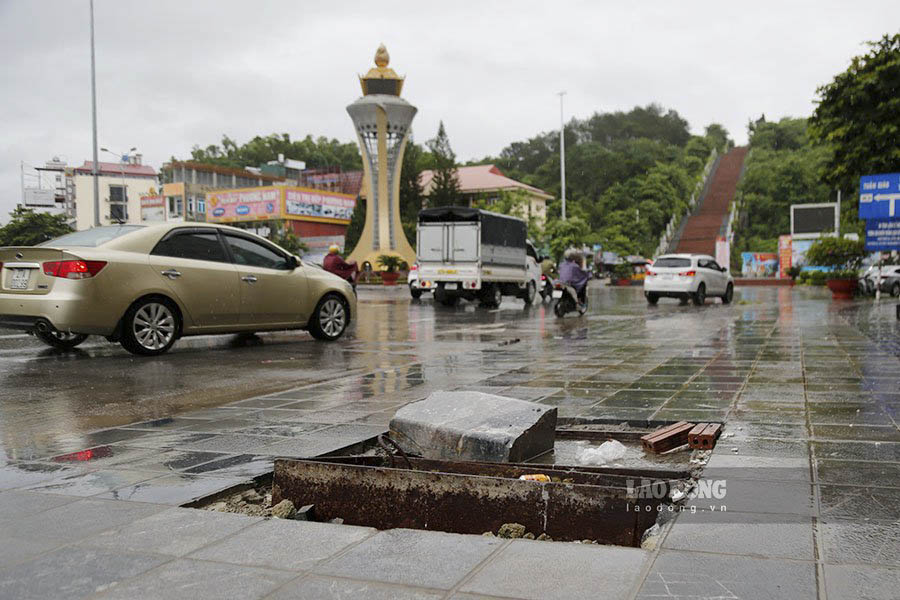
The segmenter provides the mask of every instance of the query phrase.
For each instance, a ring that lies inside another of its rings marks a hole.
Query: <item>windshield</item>
[[[691,259],[687,258],[666,257],[658,259],[653,265],[653,268],[681,268],[690,267],[691,263]]]
[[[63,247],[96,247],[136,230],[143,228],[143,225],[121,225],[115,226],[97,227],[81,231],[70,233],[54,239],[38,244],[38,246]]]

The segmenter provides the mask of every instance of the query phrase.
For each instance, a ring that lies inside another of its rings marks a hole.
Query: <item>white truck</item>
[[[416,297],[423,291],[433,291],[436,300],[447,306],[453,306],[462,298],[479,301],[486,307],[499,307],[503,295],[520,297],[527,304],[533,303],[541,282],[540,260],[534,246],[528,241],[526,223],[518,218],[479,209],[453,206],[425,209],[419,213],[417,229],[417,279],[410,292]]]

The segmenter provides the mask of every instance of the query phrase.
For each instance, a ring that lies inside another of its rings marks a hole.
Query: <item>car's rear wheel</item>
[[[127,311],[123,320],[122,333],[120,343],[125,349],[133,354],[148,356],[154,356],[162,354],[169,350],[176,340],[180,329],[180,317],[176,307],[169,299],[158,297],[149,297],[140,300],[132,305]]]
[[[650,292],[646,294],[646,298],[649,304],[654,305],[658,303],[659,299],[659,295],[655,293]]]
[[[894,296],[900,296],[900,282],[895,282],[891,289],[891,295]]]
[[[533,280],[528,282],[522,298],[526,304],[532,304],[534,301],[537,294],[536,286]]]
[[[35,330],[34,335],[41,341],[50,346],[60,350],[69,350],[74,348],[86,340],[89,335],[62,332],[55,330],[45,331]]]
[[[725,295],[722,296],[722,304],[728,304],[732,302],[733,296],[733,284],[729,283],[727,286]]]
[[[697,290],[693,296],[693,301],[696,306],[701,306],[705,303],[706,295],[706,291],[705,284],[701,282]]]
[[[320,300],[310,319],[309,326],[310,333],[317,339],[327,341],[333,341],[339,338],[345,331],[349,323],[349,312],[346,303],[340,298],[333,294],[328,294]]]

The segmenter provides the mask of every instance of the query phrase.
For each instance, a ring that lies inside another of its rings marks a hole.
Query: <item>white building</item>
[[[99,162],[98,180],[100,207],[100,221],[103,226],[122,222],[133,223],[141,223],[141,197],[154,194],[159,188],[157,173],[152,167],[141,164],[141,154],[131,156],[129,162],[117,163]],[[85,161],[84,165],[73,170],[76,229],[81,230],[94,226],[93,161]]]
[[[24,161],[22,165],[22,201],[17,205],[36,212],[56,215],[61,214],[66,215],[70,221],[74,221],[74,205],[72,201],[73,190],[71,178],[71,171],[63,160],[53,156],[52,160],[46,162],[43,167],[32,167],[35,173],[26,173]],[[26,174],[30,178],[26,183]]]

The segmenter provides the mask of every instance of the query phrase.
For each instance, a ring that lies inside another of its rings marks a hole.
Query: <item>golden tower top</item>
[[[388,65],[390,61],[390,56],[384,44],[380,44],[375,54],[374,61],[376,66],[370,69],[365,76],[360,76],[360,81],[362,89],[364,95],[375,94],[386,94],[399,96],[403,85],[404,77],[400,76],[392,69]]]

